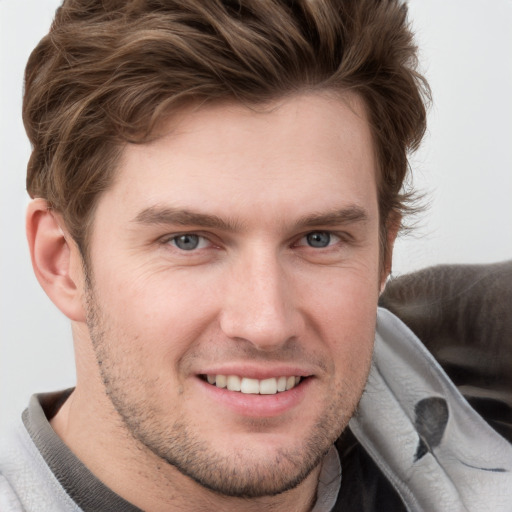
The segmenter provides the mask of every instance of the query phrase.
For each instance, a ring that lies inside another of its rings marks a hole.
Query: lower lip
[[[230,391],[225,388],[219,388],[206,382],[201,379],[197,379],[202,386],[203,390],[207,395],[208,399],[216,402],[237,414],[248,417],[260,418],[264,417],[269,418],[278,416],[283,414],[298,406],[303,400],[308,389],[311,385],[313,379],[310,377],[303,380],[295,387],[290,390],[270,395],[250,394],[246,394],[239,392]]]

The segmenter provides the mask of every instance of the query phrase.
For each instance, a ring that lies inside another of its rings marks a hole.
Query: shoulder
[[[435,358],[470,404],[492,427],[510,442],[512,442],[512,334],[512,316],[510,312],[512,301],[512,260],[491,264],[467,265],[439,265],[393,279],[388,283],[380,299],[380,305],[399,317],[418,337]]]
[[[25,510],[15,489],[17,480],[23,481],[27,470],[25,463],[24,449],[20,433],[21,425],[13,424],[3,429],[0,435],[0,510],[3,512],[20,512]]]
[[[80,512],[81,509],[74,504],[50,470],[31,438],[20,418],[19,422],[3,430],[0,436],[0,512]]]
[[[3,512],[24,512],[24,511],[15,491],[5,476],[0,472],[0,510]]]

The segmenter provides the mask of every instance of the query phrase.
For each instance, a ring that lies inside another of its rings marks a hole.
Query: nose
[[[253,251],[253,253],[237,261],[225,283],[223,305],[220,315],[220,323],[223,333],[231,339],[245,340],[261,351],[271,351],[279,349],[289,341],[299,336],[303,325],[303,319],[297,304],[297,296],[293,291],[293,277],[280,263],[277,256],[267,251]]]

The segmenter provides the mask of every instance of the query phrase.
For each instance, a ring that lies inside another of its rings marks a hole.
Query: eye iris
[[[307,235],[307,241],[310,246],[319,248],[328,246],[330,242],[330,234],[325,232],[315,232]]]
[[[192,250],[196,249],[199,244],[199,235],[185,234],[175,237],[174,241],[176,246],[180,249],[185,250]]]

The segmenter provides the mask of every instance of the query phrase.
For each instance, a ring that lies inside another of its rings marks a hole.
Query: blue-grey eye
[[[198,248],[201,238],[200,236],[192,234],[184,234],[174,237],[172,240],[175,246],[181,250],[190,251]]]
[[[319,232],[313,232],[306,235],[306,240],[309,246],[316,248],[323,248],[329,246],[331,239],[331,234],[327,232],[317,231]]]

